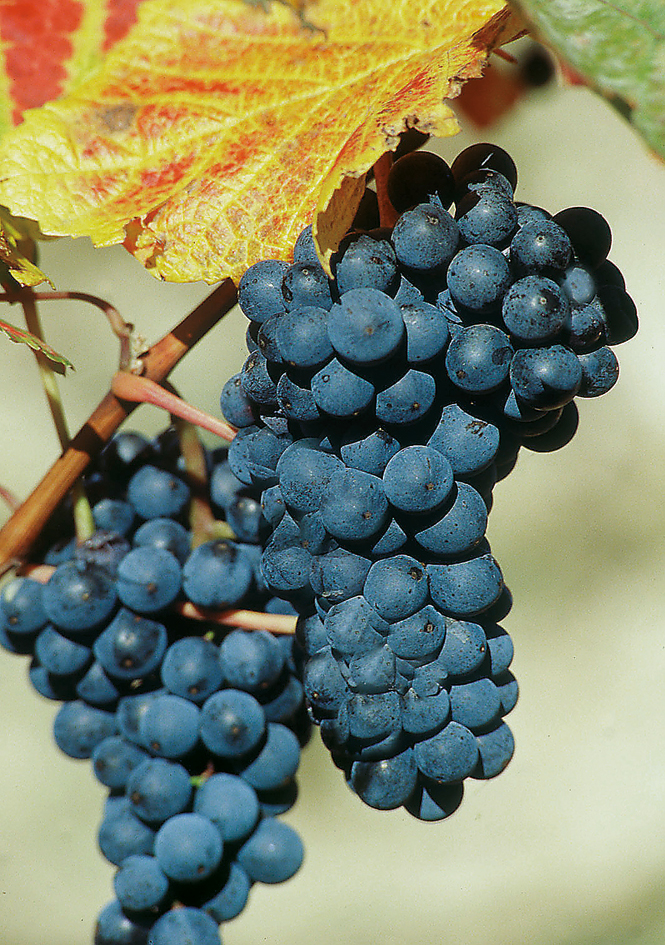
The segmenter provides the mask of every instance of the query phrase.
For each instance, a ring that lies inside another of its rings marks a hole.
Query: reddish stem
[[[0,485],[0,499],[2,499],[12,512],[16,511],[20,506],[20,502],[16,496],[11,491]]]
[[[65,495],[125,419],[135,409],[136,404],[119,400],[110,390],[73,439],[69,447],[53,465],[42,480],[0,532],[0,567],[6,567],[27,551]],[[234,306],[237,296],[235,285],[227,279],[173,329],[152,347],[143,358],[145,377],[157,383],[161,382],[188,351]]]
[[[271,614],[240,609],[231,609],[222,611],[208,610],[198,607],[190,602],[175,605],[175,609],[182,617],[250,630],[266,630],[275,634],[294,634],[297,617],[291,615]]]
[[[77,291],[45,291],[37,292],[25,289],[15,293],[0,293],[0,301],[15,302],[22,302],[26,293],[29,293],[29,297],[37,301],[68,300],[77,300],[87,302],[101,309],[105,314],[114,333],[120,341],[121,348],[120,361],[120,368],[129,368],[131,357],[131,335],[134,327],[131,323],[127,323],[116,308],[105,300],[91,294]]]
[[[182,617],[189,619],[250,630],[266,630],[275,634],[294,634],[297,618],[291,615],[271,614],[243,609],[216,610],[200,608],[190,602],[175,603],[171,609]],[[54,566],[26,564],[20,570],[21,575],[46,584],[55,570]]]
[[[236,429],[228,424],[215,418],[185,401],[158,384],[142,376],[134,375],[124,371],[119,371],[112,377],[111,391],[121,400],[137,403],[148,403],[161,408],[189,423],[207,430],[230,442],[236,435]]]
[[[392,228],[397,221],[399,215],[392,205],[388,197],[387,190],[387,178],[394,161],[392,152],[385,152],[373,166],[375,179],[379,210],[380,226],[385,227]]]

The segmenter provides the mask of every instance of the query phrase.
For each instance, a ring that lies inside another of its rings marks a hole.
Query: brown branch
[[[136,404],[119,400],[110,390],[72,440],[70,446],[53,465],[46,475],[0,532],[0,566],[24,554],[30,547],[64,496],[125,419],[135,409]],[[237,296],[235,286],[227,279],[171,331],[149,349],[143,359],[145,377],[157,383],[161,382],[188,351],[234,306]]]
[[[375,163],[373,167],[375,179],[379,210],[380,226],[385,227],[392,228],[397,221],[399,215],[392,205],[388,197],[387,190],[387,178],[393,163],[393,156],[392,152],[386,152]]]

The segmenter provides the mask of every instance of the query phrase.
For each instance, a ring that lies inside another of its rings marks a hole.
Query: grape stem
[[[27,289],[12,293],[0,293],[0,301],[6,301],[10,303],[23,302],[26,296],[36,301],[74,300],[87,302],[103,311],[107,318],[113,332],[118,338],[120,342],[120,355],[119,366],[121,370],[130,368],[134,357],[143,351],[142,339],[133,335],[134,329],[133,324],[126,322],[116,308],[107,301],[89,293],[74,291],[45,291],[37,292]]]
[[[16,511],[21,504],[19,499],[8,489],[1,485],[0,486],[0,498],[12,512]]]
[[[39,351],[34,352],[41,381],[61,449],[66,450],[70,443],[70,434],[60,393],[51,360]],[[81,480],[77,480],[72,486],[73,512],[77,541],[82,542],[93,534],[95,526],[91,508]],[[30,289],[21,293],[21,301],[27,328],[37,338],[43,342],[44,338],[35,295]]]
[[[272,614],[242,609],[235,609],[217,610],[200,608],[188,601],[175,604],[170,608],[180,616],[189,619],[249,630],[266,630],[275,634],[295,634],[296,617],[291,615],[277,614]],[[21,567],[20,571],[21,575],[46,584],[55,570],[54,566],[41,564],[37,565],[28,564]]]
[[[0,569],[5,570],[17,563],[30,547],[62,499],[126,418],[135,408],[137,404],[117,398],[110,390],[75,436],[70,445],[56,461],[38,485],[0,531]],[[231,280],[225,280],[171,331],[151,347],[142,359],[144,376],[157,383],[161,382],[182,358],[236,303],[237,291]]]
[[[387,190],[387,178],[394,161],[392,152],[385,152],[373,165],[378,203],[380,226],[387,227],[392,229],[397,221],[399,215],[394,208],[388,197]]]
[[[111,392],[121,400],[137,403],[148,403],[166,410],[172,415],[209,431],[227,441],[232,441],[237,432],[235,428],[191,405],[159,384],[145,377],[135,375],[125,371],[119,371],[114,374],[111,385]]]
[[[215,610],[200,608],[190,602],[174,604],[174,608],[180,616],[191,619],[219,624],[225,626],[241,628],[248,630],[266,630],[274,634],[295,634],[296,617],[291,615],[277,614],[270,614],[241,609]]]
[[[196,427],[187,421],[175,418],[174,422],[178,435],[181,455],[184,461],[187,480],[191,494],[189,513],[189,520],[192,549],[209,540],[218,539],[232,540],[237,538],[228,522],[216,520],[210,503],[208,473],[205,452]],[[166,380],[163,385],[173,394],[178,394]]]

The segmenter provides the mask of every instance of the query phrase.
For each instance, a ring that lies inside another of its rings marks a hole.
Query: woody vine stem
[[[17,564],[33,543],[58,505],[122,423],[139,403],[123,399],[110,389],[60,456],[28,497],[13,514],[0,532],[0,569],[5,570]],[[159,385],[187,352],[233,308],[237,297],[236,288],[231,280],[225,280],[191,312],[142,356],[143,371],[142,377]]]

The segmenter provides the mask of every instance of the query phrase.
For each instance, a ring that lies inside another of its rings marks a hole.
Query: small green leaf
[[[35,248],[35,241],[42,237],[35,222],[22,217],[13,217],[5,207],[0,206],[0,283],[11,290],[18,286],[34,286],[46,280],[54,288],[52,281],[34,264]]]
[[[4,333],[13,342],[26,344],[32,349],[40,352],[54,363],[54,369],[59,373],[64,374],[67,367],[73,368],[72,363],[65,357],[57,352],[49,345],[31,333],[25,330],[14,326],[0,318],[0,331]]]
[[[544,0],[516,0],[516,5],[544,41],[558,52],[562,58],[584,76],[596,90],[607,97],[644,137],[648,144],[665,159],[665,3],[661,0]]]

